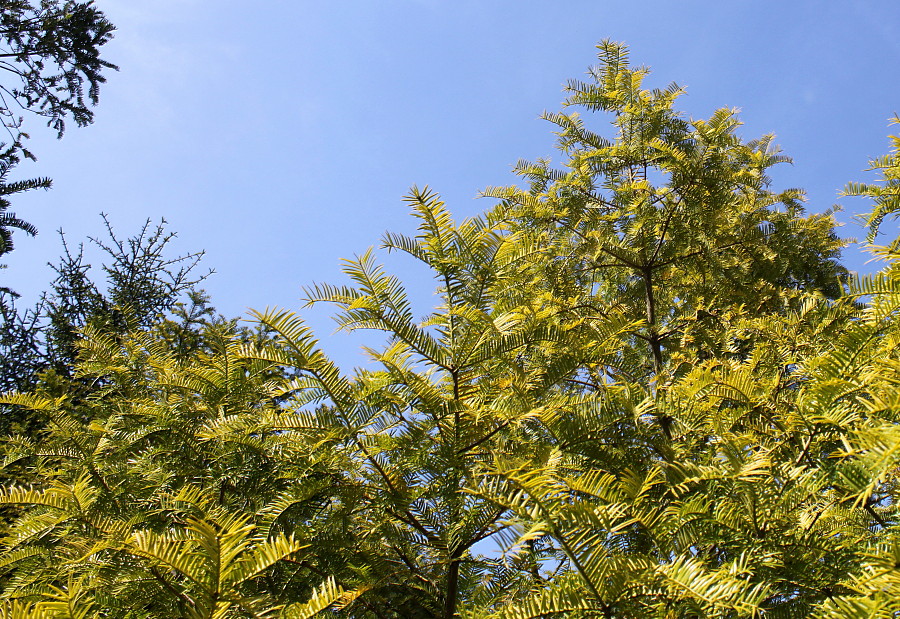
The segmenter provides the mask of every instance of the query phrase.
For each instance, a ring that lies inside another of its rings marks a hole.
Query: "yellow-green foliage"
[[[708,120],[687,119],[673,108],[681,89],[645,90],[646,70],[630,68],[625,47],[605,41],[588,83],[571,82],[567,105],[611,113],[614,136],[602,137],[575,113],[547,115],[558,127],[563,167],[524,163],[519,168],[529,187],[488,190],[499,202],[482,216],[456,224],[435,192],[414,188],[407,199],[419,224],[416,236],[386,234],[381,245],[423,263],[437,281],[437,307],[420,319],[403,283],[380,266],[372,249],[345,263],[346,285],[317,284],[306,289],[308,303],[333,303],[341,330],[376,329],[387,337],[366,368],[346,373],[327,357],[297,313],[275,309],[254,313],[251,331],[215,322],[173,345],[172,324],[119,336],[92,327],[84,331],[73,389],[51,380],[30,394],[6,395],[3,402],[34,415],[40,434],[8,437],[3,446],[1,617],[213,618],[338,616],[360,618],[581,618],[896,617],[900,611],[900,541],[897,506],[900,459],[900,274],[895,247],[878,250],[890,263],[880,274],[851,282],[836,260],[841,246],[830,215],[803,216],[799,191],[772,191],[766,170],[783,159],[768,138],[744,143],[734,111],[718,111]]]

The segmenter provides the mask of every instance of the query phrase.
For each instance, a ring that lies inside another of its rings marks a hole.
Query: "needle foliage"
[[[417,262],[433,276],[436,304],[425,316],[416,316],[409,288],[380,264],[373,249],[344,262],[346,284],[313,284],[304,290],[309,304],[331,304],[340,330],[374,330],[386,336],[365,367],[347,372],[328,358],[298,313],[276,308],[255,312],[244,330],[227,321],[207,321],[180,335],[171,322],[144,322],[114,333],[87,322],[76,342],[75,391],[48,384],[2,398],[5,405],[41,418],[41,432],[8,435],[3,446],[1,617],[217,618],[334,616],[360,618],[591,618],[896,617],[900,610],[900,537],[897,511],[900,396],[900,273],[896,243],[875,250],[888,264],[878,275],[853,279],[839,263],[841,242],[831,214],[806,215],[802,191],[773,189],[767,170],[785,161],[769,136],[745,142],[734,110],[719,110],[706,120],[690,119],[674,107],[681,88],[645,89],[646,69],[630,65],[624,45],[604,41],[586,80],[569,83],[565,112],[545,115],[557,129],[560,164],[520,162],[524,186],[487,189],[495,204],[482,215],[457,223],[434,190],[414,187],[405,198],[418,224],[415,235],[385,234],[380,247]],[[874,198],[873,230],[890,214],[891,158],[881,183],[847,189]]]

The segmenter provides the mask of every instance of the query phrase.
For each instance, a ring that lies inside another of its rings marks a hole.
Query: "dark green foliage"
[[[42,315],[47,319],[45,337],[48,362],[56,372],[69,375],[74,364],[74,344],[78,337],[78,332],[89,323],[113,333],[125,333],[133,329],[143,329],[158,322],[208,275],[196,276],[194,272],[202,256],[202,252],[170,257],[165,250],[176,234],[165,230],[165,220],[154,227],[148,219],[137,235],[124,240],[118,238],[105,215],[106,239],[95,237],[89,240],[103,255],[102,267],[105,283],[93,280],[81,246],[76,254],[70,250],[63,237],[64,253],[55,269],[57,276],[40,302]],[[202,303],[201,298],[194,296],[195,302]]]
[[[61,137],[65,129],[65,118],[70,117],[81,127],[93,121],[93,112],[90,107],[98,102],[100,85],[106,81],[103,71],[117,67],[100,56],[100,48],[111,40],[115,28],[91,1],[67,0],[1,0],[0,6],[0,58],[4,79],[0,84],[2,103],[0,114],[6,127],[17,133],[21,125],[20,112],[26,111],[45,117],[48,125]]]
[[[33,237],[37,232],[36,228],[31,224],[19,218],[13,213],[9,212],[10,203],[7,197],[21,192],[39,188],[49,189],[51,185],[50,179],[44,178],[31,179],[24,181],[7,182],[10,171],[19,161],[20,144],[16,143],[0,152],[0,258],[14,249],[13,236],[13,230],[19,230]],[[6,287],[0,287],[0,293],[8,295],[15,294]],[[5,268],[5,265],[0,265],[0,269]]]
[[[27,112],[46,118],[48,124],[61,138],[65,129],[65,120],[70,117],[81,127],[93,122],[93,111],[89,108],[98,102],[100,85],[106,81],[102,70],[118,68],[100,57],[100,48],[112,39],[114,27],[90,1],[70,0],[0,0],[0,122],[9,134],[12,143],[7,147],[0,145],[0,257],[13,249],[12,231],[17,229],[33,236],[38,232],[33,225],[9,212],[8,196],[34,188],[49,188],[52,182],[46,177],[8,183],[7,178],[10,171],[23,158],[34,159],[33,154],[23,145],[28,136],[22,129],[24,120],[21,114]],[[0,286],[0,291],[11,293],[7,288]]]
[[[19,145],[15,144],[0,153],[0,256],[7,254],[14,249],[12,230],[20,230],[33,237],[37,232],[34,226],[19,218],[8,210],[11,205],[7,197],[21,192],[39,188],[50,189],[51,181],[46,178],[31,179],[24,181],[7,182],[8,174],[19,161],[18,153]]]
[[[203,345],[202,327],[224,321],[209,304],[209,299],[195,287],[209,274],[194,274],[203,252],[174,256],[168,256],[168,246],[176,235],[166,230],[164,221],[157,225],[147,222],[135,236],[120,240],[104,215],[107,238],[91,238],[90,243],[101,252],[103,279],[98,279],[86,261],[82,247],[73,253],[62,236],[64,252],[54,269],[57,276],[35,305],[23,310],[17,307],[14,297],[8,293],[0,297],[2,316],[0,335],[0,391],[27,391],[39,383],[65,390],[75,387],[92,390],[95,386],[76,378],[77,342],[83,329],[89,326],[116,337],[155,325],[161,336],[171,341],[172,351],[185,354]],[[20,409],[4,407],[0,431],[33,429],[32,419]]]

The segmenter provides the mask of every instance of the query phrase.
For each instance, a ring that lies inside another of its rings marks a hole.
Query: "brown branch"
[[[184,604],[189,608],[194,606],[194,602],[187,596],[176,588],[162,575],[157,566],[150,567],[151,574],[159,581],[163,584],[164,588],[174,595]]]
[[[458,450],[456,453],[461,455],[475,448],[491,438],[501,430],[508,426],[511,423],[508,421],[504,421],[496,428],[476,441]]]

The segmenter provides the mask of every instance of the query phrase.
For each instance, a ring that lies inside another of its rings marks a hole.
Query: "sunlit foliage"
[[[2,401],[40,419],[40,432],[8,436],[3,447],[1,617],[221,618],[234,617],[475,618],[895,617],[900,611],[900,540],[897,529],[900,391],[900,271],[894,246],[877,250],[889,265],[876,276],[852,279],[838,262],[841,246],[830,214],[805,216],[800,190],[773,190],[766,170],[784,160],[768,137],[745,143],[734,112],[722,109],[706,120],[689,119],[673,108],[681,89],[645,90],[646,69],[630,67],[625,47],[604,41],[586,82],[571,82],[566,105],[605,114],[613,133],[607,138],[574,113],[546,115],[559,129],[560,167],[541,161],[518,166],[527,186],[486,190],[498,202],[481,216],[456,223],[436,192],[414,187],[406,198],[419,225],[415,236],[387,233],[381,247],[423,264],[437,283],[435,308],[419,318],[406,285],[380,265],[373,249],[345,262],[346,284],[314,284],[304,291],[310,304],[332,304],[340,330],[376,330],[386,336],[366,367],[346,372],[327,357],[298,313],[275,308],[253,313],[247,329],[228,321],[140,323],[120,332],[87,322],[77,343],[73,388],[46,382]],[[880,184],[861,188],[883,212]]]

